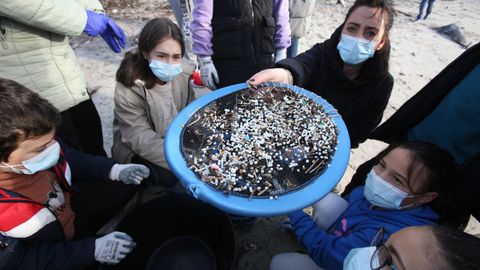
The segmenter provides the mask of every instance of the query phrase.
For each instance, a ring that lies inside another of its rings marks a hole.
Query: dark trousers
[[[150,174],[148,178],[144,180],[147,186],[161,186],[165,187],[170,188],[174,187],[178,182],[177,177],[170,171],[152,163],[142,158],[135,154],[132,158],[132,163],[142,164],[146,166],[150,169]]]
[[[127,185],[121,182],[105,181],[107,182],[91,182],[80,182],[75,184],[74,187],[76,193],[71,202],[72,208],[76,214],[75,223],[75,238],[80,239],[93,236],[98,230],[118,212],[124,207],[133,196],[139,186]]]
[[[433,7],[433,2],[434,4],[435,0],[422,0],[420,4],[419,13],[417,17],[417,19],[421,19],[422,14],[426,4],[428,3],[425,17],[423,18],[426,19],[432,11]]]
[[[59,136],[71,146],[86,153],[94,155],[107,156],[103,146],[103,137],[100,117],[92,100],[89,99],[61,113],[62,119],[61,123],[57,128],[57,135]]]
[[[75,239],[83,239],[95,236],[97,231],[126,205],[133,196],[138,188],[138,186],[126,185],[124,183],[111,181],[101,182],[93,182],[81,181],[73,186],[76,192],[71,202],[72,208],[76,215],[74,224],[75,228]],[[94,270],[101,269],[101,265],[96,261],[93,265],[80,269],[83,270]]]
[[[298,54],[299,43],[299,39],[291,37],[291,44],[287,49],[287,58],[293,58],[297,56]]]

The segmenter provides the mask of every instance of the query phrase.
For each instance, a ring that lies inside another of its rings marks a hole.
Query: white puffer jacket
[[[291,37],[298,39],[302,37],[307,33],[310,23],[310,18],[314,12],[315,0],[290,0],[289,3],[290,20],[291,32]]]
[[[87,91],[84,77],[75,55],[70,45],[68,36],[76,36],[83,32],[87,20],[86,9],[102,11],[101,4],[96,0],[1,0],[0,5],[0,77],[2,78],[14,80],[32,90],[51,102],[58,110],[63,111],[72,107],[89,98]]]

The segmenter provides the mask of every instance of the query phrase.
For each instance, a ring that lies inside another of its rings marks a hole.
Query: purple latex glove
[[[110,18],[104,14],[94,12],[87,9],[87,22],[84,31],[87,35],[94,36],[102,35],[101,36],[112,50],[117,53],[121,52],[121,48],[124,48],[126,43],[126,38],[125,34],[121,28]]]

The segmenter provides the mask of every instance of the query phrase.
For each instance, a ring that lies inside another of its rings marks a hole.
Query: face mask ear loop
[[[14,173],[19,173],[22,171],[15,168],[16,167],[20,167],[24,165],[10,165],[4,162],[2,162],[0,163],[4,165],[0,165],[1,168],[8,168]]]
[[[23,165],[10,165],[4,162],[2,162],[0,163],[4,165],[0,165],[0,167],[6,168],[15,169],[15,167],[19,167]]]

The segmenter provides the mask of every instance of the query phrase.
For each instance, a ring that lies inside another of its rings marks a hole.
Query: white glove
[[[133,184],[137,185],[141,183],[141,181],[149,176],[150,172],[146,166],[138,164],[115,164],[110,171],[110,179],[116,181],[121,181],[127,184]]]
[[[95,240],[95,249],[94,256],[97,261],[101,263],[112,264],[116,264],[120,262],[128,254],[135,248],[136,244],[130,236],[122,232],[115,231]]]
[[[215,85],[219,83],[219,79],[217,71],[210,56],[207,56],[203,57],[198,57],[199,66],[200,66],[201,79],[204,85],[210,89],[213,90],[217,89]]]
[[[276,50],[275,55],[275,63],[276,63],[286,58],[287,50],[285,47],[284,49],[280,49]]]

